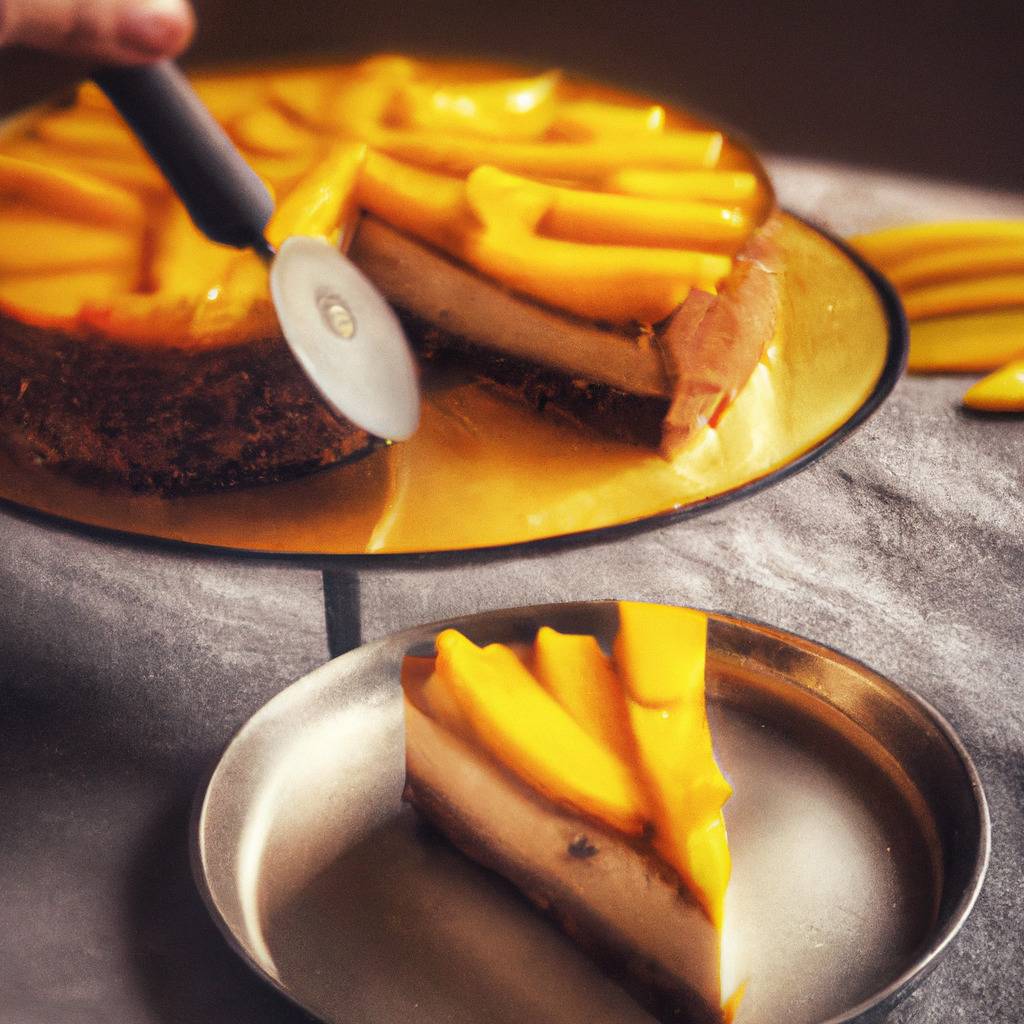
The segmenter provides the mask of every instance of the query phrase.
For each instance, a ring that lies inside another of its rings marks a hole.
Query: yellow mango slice
[[[290,235],[304,235],[322,237],[337,243],[344,227],[350,228],[356,213],[356,197],[358,176],[366,156],[366,145],[359,143],[343,143],[338,145],[289,191],[279,205],[267,226],[266,236],[272,245],[278,246]]]
[[[337,75],[316,70],[279,75],[269,83],[268,96],[271,103],[292,122],[308,128],[320,128],[326,123],[337,82]]]
[[[969,389],[963,399],[963,404],[967,407],[983,411],[1024,413],[1024,359],[1017,359],[981,380]]]
[[[724,819],[720,810],[733,791],[715,763],[705,712],[703,686],[700,693],[679,700],[667,707],[647,707],[630,700],[628,706],[637,759],[654,823],[654,847],[694,889],[713,924],[721,928],[724,910],[724,899],[731,868]],[[663,665],[664,672],[671,671],[672,666]]]
[[[447,85],[425,82],[408,81],[396,93],[388,114],[397,126],[432,133],[464,133],[485,138],[518,140],[538,138],[549,128],[555,114],[555,89],[561,78],[560,72],[552,71],[534,77]]]
[[[165,219],[157,238],[150,269],[151,283],[154,289],[173,299],[181,298],[196,302],[211,289],[221,286],[237,253],[233,248],[212,242],[195,227],[187,210],[176,197],[169,203]]]
[[[607,748],[587,734],[538,682],[509,648],[493,644],[482,650],[455,630],[445,630],[437,639],[436,675],[447,685],[469,722],[477,741],[498,761],[533,788],[556,803],[568,805],[628,834],[640,834],[644,825],[643,798],[629,769]]]
[[[83,173],[78,173],[56,166],[46,166],[0,153],[0,194],[5,204],[9,202],[94,224],[122,226],[140,230],[144,219],[144,206],[138,197],[125,189]]]
[[[67,111],[47,115],[34,125],[32,132],[34,137],[68,151],[84,151],[94,155],[100,155],[121,159],[141,159],[146,153],[126,126],[111,109],[110,113],[99,111],[80,111],[73,108]]]
[[[553,307],[587,318],[624,326],[661,321],[673,312],[693,287],[712,292],[732,266],[727,256],[683,250],[584,244],[505,231],[483,231],[467,238],[461,251],[468,261],[513,289],[535,297]]]
[[[923,254],[995,243],[1024,242],[1024,221],[992,220],[982,221],[943,222],[905,225],[854,236],[849,240],[865,257],[883,269],[895,262]]]
[[[913,320],[942,315],[977,310],[1024,306],[1024,273],[971,278],[913,288],[900,293],[908,318]]]
[[[955,315],[917,321],[911,325],[908,370],[919,373],[940,372],[978,372],[996,369],[1018,354],[1024,354],[1024,309],[1005,310]]]
[[[661,133],[665,128],[666,113],[662,105],[630,106],[596,100],[571,100],[561,103],[551,128],[551,136],[557,138],[578,139],[595,138],[603,136],[628,136]]]
[[[606,177],[602,183],[604,191],[660,199],[700,200],[731,205],[751,205],[760,199],[761,185],[756,175],[750,172],[725,170],[695,171],[648,170],[633,168],[623,168]]]
[[[627,762],[632,759],[632,745],[623,690],[610,661],[593,636],[560,633],[549,627],[543,627],[537,632],[533,652],[533,669],[541,685],[548,691],[588,734],[606,746]]]
[[[128,231],[100,224],[83,223],[55,217],[50,213],[24,208],[4,210],[0,216],[0,274],[50,273],[60,271],[137,266],[141,242],[141,231]]]
[[[226,124],[238,117],[260,106],[265,102],[269,92],[269,84],[266,76],[258,74],[227,74],[225,75],[205,76],[192,83],[200,97],[221,124]]]
[[[637,759],[654,822],[656,850],[696,889],[711,920],[720,927],[730,866],[722,808],[732,791],[715,762],[705,708],[706,615],[696,610],[620,601],[620,625],[614,647],[616,665],[630,695],[627,705]]]
[[[359,177],[357,195],[360,205],[400,229],[452,252],[460,247],[459,239],[464,218],[468,216],[465,184],[462,180],[433,173],[392,159],[384,155],[371,151],[367,155]]]
[[[925,254],[894,263],[886,268],[885,273],[892,284],[902,291],[926,285],[962,279],[1012,273],[1024,273],[1024,241],[984,245],[966,249],[954,249]]]
[[[125,266],[100,269],[65,270],[28,275],[4,276],[0,281],[0,307],[6,315],[46,328],[72,330],[83,302],[107,300],[134,287],[137,270],[133,262]]]
[[[585,181],[600,180],[622,165],[624,154],[622,141],[617,139],[578,142],[504,141],[453,135],[430,136],[408,131],[396,130],[382,133],[371,141],[376,147],[401,160],[454,174],[466,174],[482,164],[521,174],[559,179]],[[669,169],[715,167],[724,144],[721,133],[710,131],[690,131],[648,135],[630,139],[627,150],[630,162],[633,166]]]
[[[648,707],[663,707],[682,701],[693,701],[699,698],[703,707],[707,619],[703,612],[688,608],[623,601],[619,603],[619,628],[614,645],[615,664],[633,700]]]
[[[296,124],[278,110],[268,107],[261,107],[242,114],[227,125],[227,130],[237,145],[248,154],[275,157],[284,157],[315,152],[318,144],[317,137],[305,128]]]
[[[467,178],[467,197],[475,210],[486,223],[527,211],[524,226],[558,238],[589,243],[700,249],[705,248],[737,247],[751,230],[748,218],[738,209],[693,202],[659,200],[580,190],[546,184],[486,166],[475,169]]]

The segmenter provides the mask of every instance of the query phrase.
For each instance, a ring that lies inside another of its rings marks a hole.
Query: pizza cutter
[[[186,206],[195,225],[213,241],[238,248],[253,248],[269,266],[271,295],[284,337],[299,365],[333,411],[377,437],[398,441],[410,437],[418,427],[420,398],[415,363],[397,316],[374,286],[339,250],[322,239],[298,236],[287,238],[275,252],[264,233],[275,206],[273,198],[172,61],[140,67],[102,68],[92,76],[136,134]]]

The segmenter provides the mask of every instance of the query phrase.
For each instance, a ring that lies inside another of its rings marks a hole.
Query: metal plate
[[[407,652],[428,653],[438,629],[454,624],[479,642],[530,640],[540,624],[612,638],[618,621],[614,602],[594,602],[497,611],[405,632],[337,658],[272,699],[234,738],[197,799],[193,840],[194,869],[199,888],[232,946],[269,982],[322,1020],[350,1024],[391,1024],[398,1020],[465,1022],[643,1021],[649,1018],[510,888],[425,830],[401,802],[404,768],[399,666]],[[923,701],[843,655],[770,627],[714,615],[709,638],[709,707],[718,755],[737,792],[725,809],[735,865],[729,907],[740,966],[750,985],[739,1022],[789,1024],[875,1018],[922,978],[966,919],[982,883],[989,853],[989,824],[984,796],[970,758],[946,722]]]

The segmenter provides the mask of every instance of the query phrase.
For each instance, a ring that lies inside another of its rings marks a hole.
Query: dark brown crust
[[[125,486],[134,491],[172,495],[281,480],[326,467],[372,449],[372,438],[364,431],[334,416],[313,390],[280,338],[196,351],[125,344],[94,336],[73,337],[0,318],[0,435],[20,458],[58,470],[84,483]]]
[[[457,808],[431,786],[408,771],[403,798],[468,857],[513,883],[536,908],[554,921],[598,966],[605,974],[619,984],[659,1021],[676,1024],[721,1024],[722,1018],[694,992],[654,962],[624,945],[587,907],[564,892],[555,892],[545,880],[523,872],[512,861],[465,826]],[[591,833],[602,834],[600,829],[592,824],[586,826]]]

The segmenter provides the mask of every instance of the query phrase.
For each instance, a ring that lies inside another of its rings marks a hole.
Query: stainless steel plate
[[[616,629],[616,604],[599,602],[505,610],[415,629],[345,654],[296,683],[259,711],[231,742],[197,801],[193,854],[197,883],[230,942],[258,973],[314,1015],[331,1022],[390,1024],[402,1020],[460,1022],[650,1021],[644,1013],[500,880],[471,863],[430,832],[402,805],[403,727],[398,672],[406,652],[428,653],[438,629],[453,624],[478,641],[530,640],[540,623],[610,639]],[[950,727],[925,702],[843,655],[772,628],[715,615],[710,632],[709,695],[716,749],[736,792],[726,809],[735,866],[729,908],[748,991],[739,1021],[786,1024],[875,1018],[923,977],[964,922],[983,882],[990,843],[985,797],[970,759]]]

